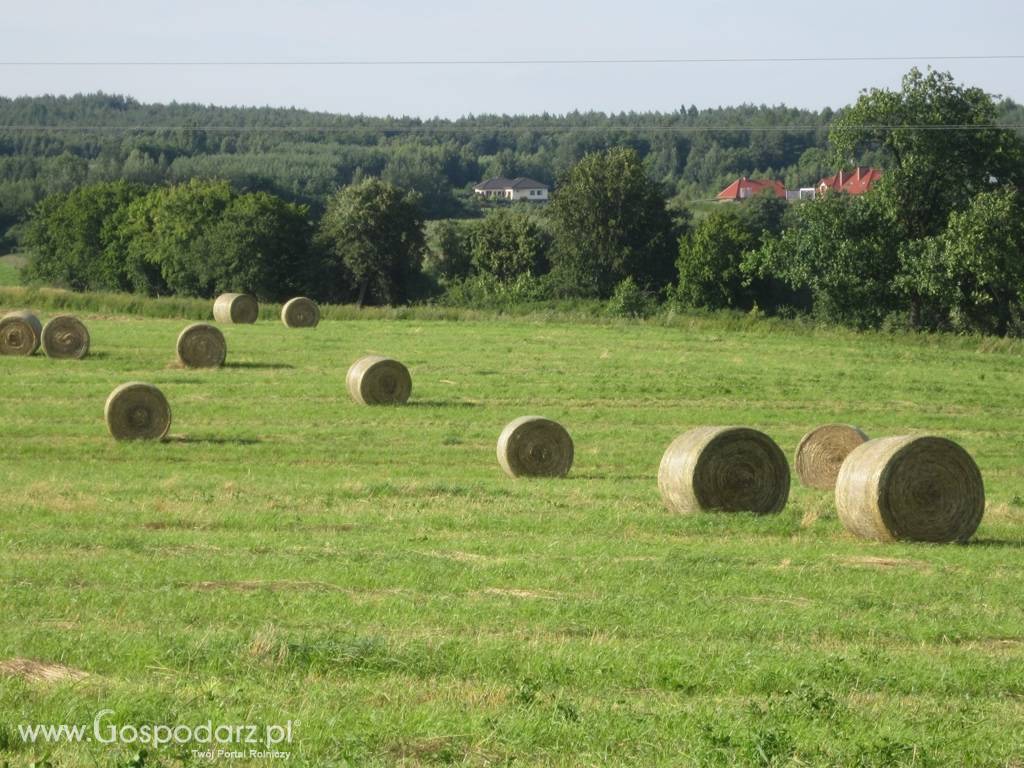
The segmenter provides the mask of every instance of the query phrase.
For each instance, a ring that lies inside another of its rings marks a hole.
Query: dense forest
[[[318,217],[332,191],[371,176],[420,193],[426,219],[473,217],[480,213],[470,187],[488,176],[530,176],[551,185],[589,152],[624,146],[636,150],[648,175],[681,201],[708,199],[739,175],[776,177],[791,187],[806,185],[834,171],[827,152],[828,130],[837,115],[830,108],[820,112],[777,106],[745,106],[699,110],[692,106],[670,113],[590,113],[470,116],[456,120],[348,116],[280,108],[229,108],[188,104],[148,105],[127,97],[99,93],[90,95],[0,98],[0,237],[21,220],[32,205],[52,193],[68,191],[83,184],[119,180],[145,184],[178,183],[195,178],[228,180],[238,191],[271,193],[307,207]],[[1009,100],[999,104],[1001,120],[1023,122],[1024,109]],[[877,159],[869,153],[858,159],[869,163]]]
[[[322,301],[390,304],[427,300],[490,308],[553,300],[600,300],[621,316],[682,309],[804,314],[858,328],[893,326],[1024,336],[1024,107],[955,81],[950,73],[910,70],[898,91],[871,89],[839,113],[752,106],[661,114],[469,117],[457,121],[346,117],[292,110],[142,105],[122,97],[94,96],[0,100],[0,196],[8,240],[26,249],[25,280],[81,290],[110,290],[211,297],[222,291],[246,291],[272,301],[303,293]],[[832,193],[792,204],[769,193],[740,203],[701,205],[739,175],[781,177],[789,187],[810,185],[836,168],[857,162],[884,168],[882,180],[863,195]],[[482,203],[472,194],[472,183],[491,175],[530,175],[556,186],[549,205]]]

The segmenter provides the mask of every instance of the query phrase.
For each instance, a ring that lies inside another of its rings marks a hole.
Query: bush
[[[651,316],[657,311],[658,305],[656,299],[648,292],[639,287],[632,277],[627,277],[617,285],[606,307],[606,311],[610,316],[628,318],[645,318]]]
[[[520,209],[499,208],[490,212],[487,217],[473,226],[471,238],[472,246],[472,264],[479,273],[490,274],[500,280],[511,280],[523,275],[538,276],[548,271],[548,254],[551,238],[529,213]]]

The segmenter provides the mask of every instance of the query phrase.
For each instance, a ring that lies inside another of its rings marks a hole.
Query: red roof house
[[[851,173],[841,170],[835,175],[821,179],[816,186],[818,195],[824,194],[830,190],[842,192],[853,195],[859,195],[868,191],[882,178],[883,172],[878,169],[858,166]]]
[[[721,202],[737,201],[749,198],[766,191],[770,191],[780,198],[786,199],[786,191],[783,183],[779,181],[751,179],[744,177],[733,182],[718,194],[715,199]]]

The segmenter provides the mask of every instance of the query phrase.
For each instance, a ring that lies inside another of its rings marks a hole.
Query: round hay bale
[[[235,293],[226,293],[219,296],[215,301],[213,311],[214,319],[219,323],[250,324],[255,323],[259,314],[259,303],[252,295]]]
[[[804,435],[797,447],[795,457],[795,471],[802,484],[808,487],[824,490],[833,490],[841,465],[851,451],[869,439],[865,433],[856,427],[843,424],[828,424],[816,428]]]
[[[975,462],[963,448],[948,439],[932,436],[896,436],[870,440],[852,451],[842,465],[835,487],[838,516],[848,531],[862,538],[884,541],[903,540],[934,542],[967,541],[977,529],[984,513],[985,497],[981,474]]]
[[[227,350],[225,339],[221,331],[213,325],[202,323],[195,323],[185,328],[178,337],[177,344],[177,356],[180,363],[187,367],[193,368],[216,367],[222,366],[226,358]]]
[[[34,354],[38,349],[41,343],[42,329],[41,323],[35,315],[27,311],[15,311],[7,314],[0,318],[0,354],[15,356],[29,356]]]
[[[785,455],[772,439],[760,431],[742,427],[699,427],[682,434],[673,441],[663,455],[658,472],[658,485],[664,503],[669,510],[678,513],[712,510],[727,511],[748,511],[758,514],[776,514],[785,506],[790,488],[790,471]]]
[[[574,457],[574,446],[571,437],[565,428],[557,422],[538,416],[525,416],[513,420],[503,430],[497,442],[497,457],[502,469],[511,477],[564,477],[570,471]]]
[[[107,399],[105,406],[105,419],[111,435],[118,440],[134,440],[141,439],[156,440],[163,439],[168,433],[171,422],[171,411],[167,400],[158,388],[150,384],[139,382],[129,382],[116,387]]]
[[[282,308],[282,321],[287,327],[296,328],[314,327],[318,325],[320,315],[318,305],[310,299],[303,297],[297,297],[288,301]]]
[[[347,389],[355,402],[365,405],[400,404],[407,402],[411,394],[412,382],[408,369],[398,361],[380,356],[372,355],[360,359],[350,366],[346,378]]]
[[[85,325],[76,317],[72,315],[59,315],[50,319],[42,329],[41,339],[42,347],[48,357],[58,359],[81,359],[88,354],[90,346],[90,335]]]

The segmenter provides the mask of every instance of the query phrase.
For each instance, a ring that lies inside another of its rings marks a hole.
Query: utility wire
[[[0,67],[260,67],[385,66],[390,67],[413,66],[446,66],[593,65],[704,64],[841,63],[932,61],[1003,61],[1024,60],[1024,54],[970,54],[937,56],[825,56],[803,57],[667,57],[641,58],[547,58],[525,59],[349,59],[327,60],[230,60],[102,61],[63,61],[59,60],[37,61],[0,61]]]

